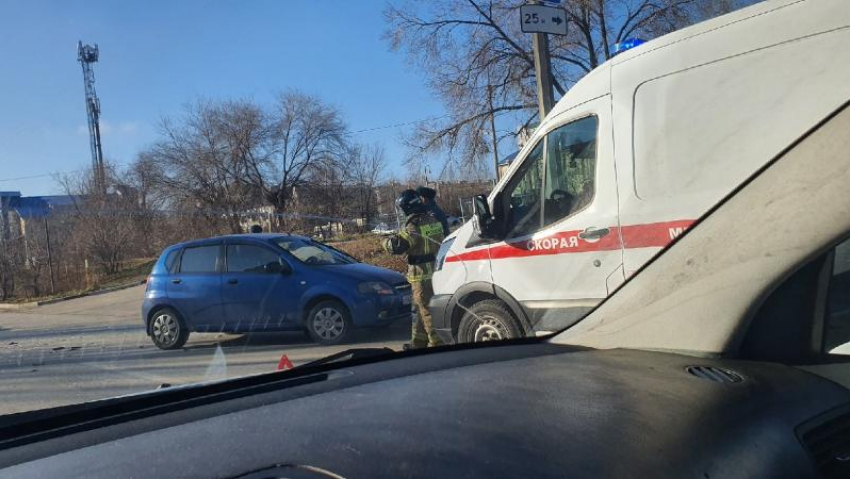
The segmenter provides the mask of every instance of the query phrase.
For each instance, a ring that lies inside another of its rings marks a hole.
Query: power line
[[[411,121],[398,123],[376,127],[352,131],[353,134],[364,133],[395,128],[446,118],[450,116],[449,114]],[[0,182],[6,182],[17,181],[50,177],[59,174],[65,174],[82,172],[90,170],[90,168],[81,168],[81,169],[62,171],[56,171],[42,174],[11,178],[0,179]],[[127,164],[120,164],[114,166],[127,166]]]
[[[0,179],[0,182],[5,182],[16,181],[49,177],[57,174],[66,173],[73,173],[85,171],[89,170],[89,168],[82,168],[84,169],[73,170],[61,172],[59,171],[43,174],[27,176],[12,178]]]
[[[396,128],[424,122],[429,121],[445,118],[451,116],[448,114],[439,116],[433,117],[412,121],[399,123],[377,127],[354,131],[354,134],[374,131],[386,129]]]
[[[1,182],[17,181],[24,180],[41,178],[51,176],[56,173],[47,173],[49,174],[44,174],[28,176],[14,178],[0,179],[0,183]]]
[[[53,172],[35,175],[11,178],[0,179],[0,182],[20,181],[21,180],[36,179],[40,178],[51,177],[58,174],[64,174],[77,173],[81,172],[90,171],[91,168],[81,168],[75,170],[57,171],[53,171]],[[125,163],[126,164],[120,164],[110,165],[113,166],[120,167],[130,165]]]

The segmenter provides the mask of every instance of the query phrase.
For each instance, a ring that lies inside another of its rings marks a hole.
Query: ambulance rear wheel
[[[460,321],[458,331],[458,342],[463,343],[492,341],[522,337],[522,330],[518,322],[508,308],[502,301],[495,299],[478,301],[466,311]]]

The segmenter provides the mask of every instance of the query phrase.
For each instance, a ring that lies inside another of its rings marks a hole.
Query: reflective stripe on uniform
[[[408,218],[405,229],[398,234],[410,244],[408,252],[408,269],[407,280],[412,283],[420,283],[431,279],[434,271],[434,255],[437,251],[443,239],[442,225],[431,216],[421,215]],[[426,257],[430,261],[423,261]]]
[[[426,254],[430,252],[432,242],[436,243],[438,246],[441,242],[443,232],[442,225],[438,223],[431,223],[419,226],[420,235],[424,238],[425,252]],[[439,242],[434,238],[440,238]]]
[[[407,278],[409,282],[419,282],[431,279],[433,275],[433,263],[422,263],[424,264],[413,265],[409,265],[408,270]]]

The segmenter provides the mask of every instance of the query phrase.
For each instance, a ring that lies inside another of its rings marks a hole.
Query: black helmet
[[[250,227],[250,233],[254,234],[263,232],[262,227],[259,225],[255,224]]]
[[[402,192],[396,200],[396,206],[401,209],[404,213],[406,215],[421,213],[425,212],[425,207],[420,196],[413,189],[409,189]]]
[[[423,186],[419,186],[416,191],[422,197],[430,200],[434,200],[436,196],[436,191],[431,188]]]

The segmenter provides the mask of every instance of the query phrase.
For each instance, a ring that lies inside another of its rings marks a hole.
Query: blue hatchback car
[[[277,234],[247,234],[225,236],[193,241],[168,247],[156,263],[148,279],[142,313],[147,332],[156,346],[162,349],[182,348],[191,331],[233,333],[306,330],[314,341],[324,344],[336,344],[344,341],[356,327],[387,325],[395,320],[411,318],[411,287],[403,275],[393,271],[361,263],[343,252],[305,237]]]

